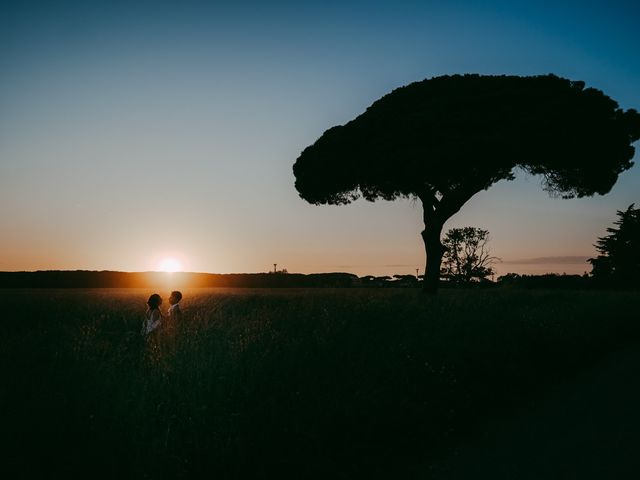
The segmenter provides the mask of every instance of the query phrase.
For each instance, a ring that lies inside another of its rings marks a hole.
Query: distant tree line
[[[278,272],[278,274],[266,273],[213,274],[181,272],[177,273],[151,272],[78,271],[39,271],[35,272],[0,272],[0,288],[150,288],[157,289],[178,287],[183,288],[210,287],[258,288],[331,287],[349,287],[359,285],[358,276],[347,273],[291,274]]]
[[[590,289],[595,288],[595,284],[588,274],[579,275],[575,274],[562,274],[550,273],[539,275],[532,275],[512,273],[508,273],[499,277],[496,282],[497,286],[509,288],[540,289]]]

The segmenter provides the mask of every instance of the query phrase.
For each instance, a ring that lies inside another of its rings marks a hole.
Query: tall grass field
[[[2,478],[25,478],[47,472],[46,477],[207,478],[428,478],[429,464],[435,464],[478,423],[515,408],[552,386],[566,381],[608,354],[640,340],[640,293],[610,292],[487,290],[446,290],[432,299],[413,289],[204,289],[184,290],[183,318],[148,341],[139,334],[150,290],[89,289],[85,290],[0,290],[2,332],[0,336],[2,470],[13,473]]]

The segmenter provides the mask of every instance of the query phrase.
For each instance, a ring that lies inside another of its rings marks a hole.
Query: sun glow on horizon
[[[165,257],[158,261],[156,266],[156,270],[159,271],[171,273],[183,271],[183,265],[181,261],[173,257]]]

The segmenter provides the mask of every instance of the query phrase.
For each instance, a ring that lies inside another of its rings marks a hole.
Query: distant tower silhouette
[[[274,265],[274,273],[277,273],[277,263],[272,264]]]
[[[419,279],[419,268],[416,268],[416,279],[420,280]]]

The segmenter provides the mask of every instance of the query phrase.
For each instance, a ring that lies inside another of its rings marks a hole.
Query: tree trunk
[[[444,252],[444,248],[440,238],[443,225],[439,222],[435,221],[430,221],[425,223],[425,228],[421,233],[425,245],[426,263],[423,285],[423,292],[431,294],[436,294],[438,289],[440,277],[440,270],[442,258]]]
[[[421,233],[424,242],[426,255],[426,265],[423,286],[423,292],[436,295],[439,285],[441,261],[445,250],[441,242],[441,232],[446,221],[459,211],[461,207],[475,192],[457,192],[441,195],[439,200],[432,189],[431,191],[423,192],[419,197],[423,205],[423,217],[425,228]]]

